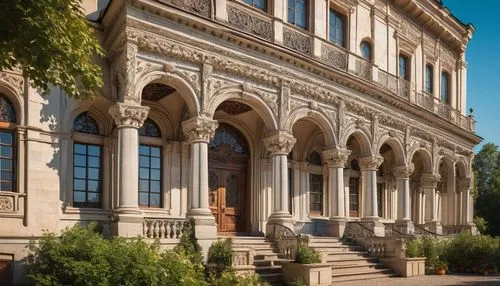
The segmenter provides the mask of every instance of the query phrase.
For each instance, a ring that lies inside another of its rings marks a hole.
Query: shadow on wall
[[[40,103],[41,105],[39,117],[40,126],[47,126],[50,131],[60,133],[62,132],[62,119],[61,117],[66,107],[66,100],[63,100],[64,95],[61,90],[60,95],[53,91],[52,93],[42,95]],[[52,136],[41,133],[40,136],[40,141],[50,143],[53,155],[50,161],[46,164],[50,168],[57,171],[58,176],[60,176],[61,156],[60,152],[61,136]],[[40,94],[44,94],[38,88],[37,93]]]

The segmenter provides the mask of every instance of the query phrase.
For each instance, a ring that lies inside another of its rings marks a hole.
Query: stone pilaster
[[[344,173],[344,168],[349,155],[350,155],[351,151],[346,149],[334,149],[324,150],[323,155],[327,163],[328,173],[328,183],[330,218],[327,231],[329,236],[342,237],[344,232],[346,223],[345,196]]]
[[[428,174],[422,174],[421,179],[420,185],[424,192],[425,200],[425,215],[424,219],[425,221],[425,225],[428,226],[431,231],[439,234],[442,233],[442,227],[438,219],[438,198],[439,194],[436,192],[437,184],[440,179],[440,174],[426,173]]]
[[[414,224],[411,220],[410,211],[411,213],[411,200],[409,178],[412,173],[414,169],[414,165],[411,163],[407,165],[403,165],[395,166],[392,171],[396,181],[397,195],[398,199],[397,206],[397,215],[396,226],[402,232],[408,234],[414,233]]]
[[[266,229],[266,233],[271,233],[275,223],[276,224],[281,224],[293,229],[293,219],[288,210],[288,178],[287,155],[292,149],[296,141],[296,140],[291,133],[284,131],[275,131],[268,134],[264,139],[264,143],[272,159],[272,178],[273,200],[273,211],[268,221]]]
[[[208,187],[208,144],[213,137],[218,126],[217,121],[203,117],[194,117],[182,122],[182,126],[185,140],[190,146],[190,168],[189,185],[190,191],[189,195],[190,201],[190,209],[188,210],[187,217],[193,223],[194,233],[199,243],[202,248],[202,252],[206,254],[210,246],[217,236],[217,228],[215,218],[210,211],[208,197],[209,192]]]
[[[109,112],[114,120],[118,130],[118,155],[119,161],[118,168],[118,207],[114,210],[117,219],[114,225],[114,231],[116,235],[123,236],[136,236],[142,233],[142,221],[141,212],[138,206],[138,188],[139,184],[138,171],[139,160],[138,155],[139,144],[138,129],[141,127],[148,115],[149,107],[132,104],[121,103],[117,103],[109,108]]]
[[[369,222],[372,229],[377,236],[385,236],[385,228],[383,224],[379,222],[377,201],[377,170],[384,160],[383,157],[377,154],[372,154],[367,156],[361,157],[359,159],[362,181],[362,194],[363,200],[362,204],[363,208],[363,215],[362,219]]]

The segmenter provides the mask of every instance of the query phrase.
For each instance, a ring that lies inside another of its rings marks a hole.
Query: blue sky
[[[484,139],[483,143],[492,142],[500,146],[500,50],[500,0],[443,0],[444,5],[448,7],[453,14],[465,23],[471,23],[475,26],[476,30],[466,52],[466,59],[468,63],[467,102],[467,111],[471,106],[474,110],[473,113],[476,119],[476,133]],[[480,145],[475,151],[479,151]]]

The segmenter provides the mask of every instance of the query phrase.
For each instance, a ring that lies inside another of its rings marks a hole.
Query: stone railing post
[[[410,213],[411,209],[411,202],[409,178],[412,173],[414,169],[414,165],[411,163],[408,165],[403,165],[395,166],[392,171],[394,176],[396,180],[397,194],[398,201],[397,202],[397,220],[395,226],[403,233],[410,234],[414,233],[414,225],[411,219]]]
[[[438,219],[438,195],[436,191],[437,185],[440,178],[440,174],[427,173],[429,174],[422,174],[420,184],[424,191],[425,201],[425,224],[431,231],[435,233],[442,234],[442,227]]]
[[[330,211],[330,219],[327,232],[329,236],[342,237],[346,226],[345,194],[344,173],[344,169],[347,159],[351,152],[351,150],[334,148],[324,151],[323,155],[327,163],[328,169],[328,187]]]
[[[186,141],[190,146],[190,171],[189,182],[190,194],[189,192],[190,206],[187,215],[193,225],[194,234],[202,248],[202,252],[206,254],[212,242],[216,240],[217,232],[216,221],[209,208],[208,170],[208,144],[213,137],[218,126],[217,121],[203,117],[194,117],[182,122],[182,126]]]
[[[281,224],[290,228],[293,229],[293,219],[288,210],[288,201],[289,197],[288,192],[288,176],[287,155],[292,149],[296,141],[296,140],[291,133],[284,131],[273,131],[264,138],[264,143],[272,158],[272,178],[273,200],[273,211],[270,217],[269,217],[266,229],[266,233],[270,233],[273,228],[273,224]]]
[[[376,236],[385,236],[385,229],[384,224],[379,221],[377,199],[377,170],[384,160],[383,157],[377,154],[372,154],[367,156],[361,157],[359,159],[362,181],[362,196],[364,201],[362,202],[363,208],[363,215],[362,220],[369,221],[373,231]]]
[[[138,154],[139,144],[138,129],[141,127],[148,115],[149,107],[142,106],[134,104],[121,103],[117,103],[109,108],[109,112],[115,121],[118,131],[118,156],[119,160],[118,171],[118,207],[115,211],[117,218],[114,228],[115,234],[121,236],[136,236],[141,234],[142,230],[142,221],[141,212],[138,206],[138,190],[139,182],[138,173],[139,175],[138,167],[139,159]]]

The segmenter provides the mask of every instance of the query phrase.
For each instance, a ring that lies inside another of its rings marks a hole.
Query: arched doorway
[[[246,227],[245,215],[246,211],[244,202],[246,198],[247,182],[247,172],[249,156],[249,150],[247,142],[244,136],[235,128],[228,124],[221,123],[217,129],[214,137],[209,146],[209,204],[213,215],[215,216],[219,232],[244,232]]]

